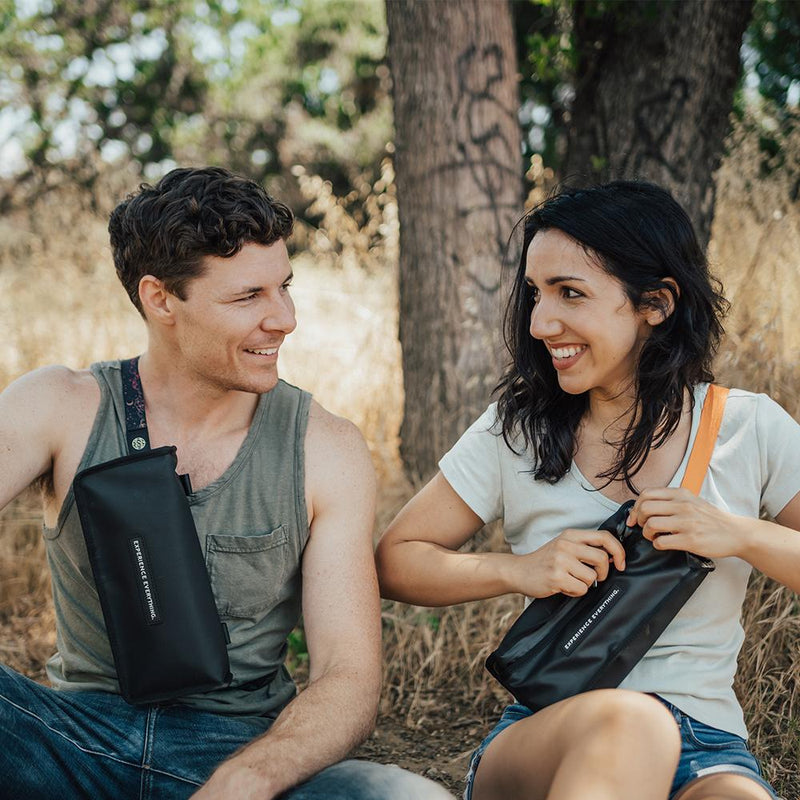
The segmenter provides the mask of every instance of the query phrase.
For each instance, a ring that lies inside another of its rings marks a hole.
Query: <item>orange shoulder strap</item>
[[[704,480],[717,437],[722,418],[729,389],[711,383],[704,402],[698,429],[681,486],[687,488],[695,494],[699,493]]]

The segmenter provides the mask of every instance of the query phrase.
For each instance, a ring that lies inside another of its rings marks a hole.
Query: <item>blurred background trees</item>
[[[346,196],[365,177],[379,174],[381,156],[391,138],[390,82],[385,60],[385,19],[381,3],[345,0],[56,0],[3,0],[0,16],[0,172],[5,178],[2,199],[5,207],[65,182],[78,183],[91,191],[102,172],[128,164],[145,179],[156,179],[177,164],[217,163],[269,183],[302,213],[305,205],[290,172],[297,164],[329,181],[337,195]]]
[[[0,212],[23,206],[63,185],[81,189],[83,202],[101,211],[126,187],[157,178],[177,164],[216,163],[254,177],[291,204],[301,220],[293,246],[302,251],[315,236],[333,254],[343,254],[342,226],[358,233],[367,248],[384,248],[388,228],[382,214],[395,190],[393,168],[399,168],[401,222],[405,231],[401,267],[401,336],[405,341],[408,414],[403,433],[404,460],[416,480],[432,473],[436,457],[486,402],[498,358],[496,346],[480,330],[499,330],[500,303],[488,291],[514,254],[505,247],[522,204],[511,210],[522,184],[532,203],[560,179],[591,180],[634,174],[666,184],[689,209],[705,242],[710,236],[718,164],[732,108],[757,128],[765,169],[774,169],[782,157],[775,132],[792,126],[800,94],[800,4],[792,0],[694,0],[690,2],[599,0],[431,1],[389,0],[397,109],[395,136],[385,5],[371,0],[0,0]],[[477,207],[489,197],[503,208],[501,230],[490,231],[453,210]],[[438,312],[448,307],[437,288],[454,279],[464,316],[445,323]],[[466,230],[484,255],[469,256],[470,242],[444,247],[431,233],[446,230],[451,243]],[[407,209],[403,182],[438,180],[460,202],[448,205],[444,189],[430,192],[410,183]],[[486,256],[481,279],[469,282],[470,263]],[[460,265],[446,281],[446,262],[431,261],[435,254]],[[462,164],[435,179],[437,164]],[[463,178],[473,163],[472,189]],[[480,47],[495,46],[502,60]],[[477,164],[487,179],[478,187]],[[409,148],[395,158],[395,144]]]
[[[325,406],[356,421],[367,438],[380,478],[379,530],[412,492],[403,470],[416,481],[434,470],[436,458],[483,407],[503,364],[486,336],[500,316],[503,292],[496,283],[514,259],[513,245],[505,252],[513,221],[566,177],[609,177],[618,166],[665,182],[690,206],[710,239],[709,254],[734,306],[716,368],[720,381],[771,394],[800,419],[797,253],[800,247],[800,3],[795,0],[628,2],[620,0],[431,0],[425,4],[388,0],[398,36],[388,43],[387,8],[377,0],[0,0],[0,385],[37,366],[58,361],[76,368],[93,360],[136,354],[145,344],[140,320],[115,282],[104,228],[109,208],[141,181],[153,181],[176,165],[215,163],[250,175],[291,204],[299,219],[293,241],[299,328],[288,341],[283,375],[313,392]],[[518,610],[518,598],[505,597],[489,603],[434,612],[390,606],[385,613],[386,703],[415,725],[441,716],[439,686],[476,720],[460,752],[471,745],[504,698],[479,669],[488,647]],[[785,797],[796,797],[800,670],[800,611],[795,597],[758,578],[745,611],[748,639],[740,662],[743,702],[756,747]],[[5,511],[0,540],[0,659],[36,678],[52,648],[52,612],[34,501]],[[669,103],[673,71],[657,72],[658,56],[691,69],[709,106],[697,105],[664,136],[658,123]],[[686,24],[683,14],[713,11],[730,15],[725,56],[693,41],[701,23]],[[703,191],[648,169],[654,141],[667,162]],[[422,366],[402,362],[397,330],[405,329],[407,357],[417,353]],[[487,8],[494,12],[491,24],[479,21]]]
[[[155,179],[177,163],[220,163],[272,184],[276,191],[289,192],[301,212],[305,205],[291,172],[296,164],[330,182],[338,198],[357,188],[363,178],[376,178],[393,139],[385,9],[377,0],[0,0],[0,175],[5,205],[28,197],[23,188],[42,192],[66,180],[90,188],[106,167],[131,164],[146,179]],[[519,120],[523,142],[523,168],[535,184],[543,168],[559,176],[591,167],[602,176],[605,143],[593,134],[597,146],[586,156],[574,156],[578,144],[569,145],[569,127],[588,103],[581,93],[596,87],[598,78],[621,81],[606,68],[626,46],[630,80],[650,69],[646,62],[676,51],[688,61],[702,48],[680,38],[682,7],[719,11],[736,42],[736,30],[748,17],[752,0],[626,3],[619,0],[514,0],[510,3],[518,62]],[[736,112],[760,103],[765,116],[780,122],[788,109],[797,108],[800,90],[800,5],[794,0],[756,0],[740,54],[746,69],[736,86]],[[458,3],[441,1],[439,12]],[[401,10],[404,0],[388,0]]]

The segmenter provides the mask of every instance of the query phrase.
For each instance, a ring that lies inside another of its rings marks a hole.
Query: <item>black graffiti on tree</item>
[[[666,170],[674,181],[681,183],[686,179],[684,159],[670,160],[664,152],[666,144],[681,118],[690,93],[689,81],[681,76],[673,79],[666,90],[648,97],[638,103],[634,111],[635,129],[635,138],[624,161],[623,175],[637,175],[643,173],[647,162],[654,161]]]
[[[513,110],[504,106],[499,96],[499,89],[506,76],[504,53],[499,45],[491,44],[479,49],[472,44],[457,57],[458,95],[453,110],[456,127],[456,144],[460,157],[459,167],[467,167],[483,198],[483,202],[459,208],[460,216],[465,217],[477,211],[490,211],[493,220],[495,240],[500,254],[504,251],[507,238],[519,212],[517,190],[520,178],[515,165],[520,158],[513,144],[508,139],[501,121],[509,117],[517,124]],[[487,286],[476,274],[469,274],[470,278],[478,283],[484,290],[493,292],[499,290],[499,282]]]

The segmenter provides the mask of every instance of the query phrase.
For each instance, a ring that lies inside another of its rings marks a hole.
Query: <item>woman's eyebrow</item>
[[[586,279],[578,276],[571,276],[565,275],[563,276],[556,276],[548,278],[544,281],[545,285],[551,286],[563,282],[586,282]],[[531,286],[535,286],[535,282],[530,276],[525,276],[525,282]]]
[[[556,276],[548,278],[544,281],[546,285],[552,285],[563,282],[572,281],[582,282],[586,282],[586,279],[578,276],[570,276],[566,275],[564,276]]]

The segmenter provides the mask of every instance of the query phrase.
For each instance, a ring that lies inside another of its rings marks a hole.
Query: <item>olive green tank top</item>
[[[233,462],[218,479],[188,497],[220,617],[227,625],[231,640],[228,650],[233,681],[228,687],[179,699],[181,703],[207,711],[238,715],[276,716],[295,694],[296,689],[284,665],[288,635],[298,622],[301,608],[301,558],[309,533],[304,487],[304,443],[311,395],[280,380],[274,389],[260,397],[249,431]],[[43,528],[51,574],[57,631],[57,651],[47,664],[47,675],[56,689],[119,691],[112,655],[71,487],[59,512],[56,528]],[[101,393],[100,405],[78,470],[128,454],[119,361],[91,365]]]

